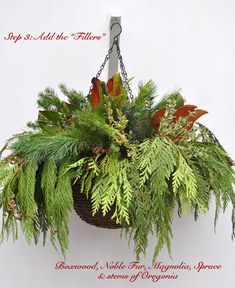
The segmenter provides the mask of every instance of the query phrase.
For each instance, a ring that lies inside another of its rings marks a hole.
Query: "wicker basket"
[[[74,210],[75,208],[76,213],[79,215],[82,220],[91,225],[102,228],[114,229],[121,228],[121,225],[117,224],[114,219],[111,219],[112,216],[114,212],[114,206],[112,206],[110,211],[104,216],[103,216],[101,211],[99,210],[93,217],[92,214],[92,208],[91,199],[86,197],[85,193],[81,193],[79,187],[79,185],[74,185],[73,190]]]

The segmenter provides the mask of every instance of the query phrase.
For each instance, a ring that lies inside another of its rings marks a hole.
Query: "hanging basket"
[[[92,207],[91,198],[87,197],[85,193],[81,193],[80,190],[79,184],[75,184],[73,187],[73,194],[74,208],[77,214],[82,220],[91,225],[101,228],[114,229],[121,228],[121,225],[117,224],[115,220],[111,218],[114,212],[114,206],[112,206],[110,211],[104,216],[103,216],[101,211],[100,210],[94,215],[92,215]]]
[[[58,241],[64,256],[69,242],[69,214],[73,207],[82,220],[93,226],[110,229],[125,228],[126,236],[135,241],[134,247],[137,259],[146,252],[149,234],[156,233],[158,240],[154,254],[153,263],[165,244],[170,252],[170,241],[173,235],[171,226],[177,206],[179,216],[188,211],[194,211],[195,220],[199,212],[204,214],[208,211],[212,192],[215,196],[216,204],[215,224],[220,209],[225,210],[229,203],[233,205],[232,218],[232,237],[235,237],[235,197],[234,188],[235,178],[234,163],[213,133],[197,120],[207,112],[191,104],[187,104],[179,91],[172,92],[157,101],[156,85],[151,81],[139,84],[137,96],[133,97],[118,43],[119,34],[114,37],[113,43],[92,82],[88,97],[62,84],[58,87],[67,100],[61,100],[53,89],[47,88],[39,94],[38,103],[40,109],[37,120],[26,125],[31,129],[12,136],[0,152],[0,157],[4,150],[12,151],[9,155],[0,159],[0,202],[3,212],[1,239],[7,239],[11,232],[14,240],[18,238],[17,228],[19,221],[28,243],[33,240],[38,243],[41,233],[45,242],[48,233],[53,244]],[[106,82],[98,79],[115,46],[120,64],[120,72]]]

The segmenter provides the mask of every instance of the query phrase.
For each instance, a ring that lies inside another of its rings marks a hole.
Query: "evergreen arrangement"
[[[58,242],[64,255],[68,246],[68,224],[69,214],[73,207],[73,189],[77,182],[81,190],[76,193],[82,193],[91,198],[93,216],[100,210],[104,216],[113,208],[112,218],[124,229],[129,238],[134,240],[136,257],[139,258],[145,252],[148,245],[148,237],[151,233],[156,235],[156,245],[153,257],[153,263],[162,248],[166,245],[170,254],[172,233],[171,225],[175,208],[179,209],[178,214],[193,212],[196,220],[199,213],[205,214],[208,210],[211,197],[214,194],[216,203],[215,226],[220,210],[224,211],[230,202],[235,208],[235,197],[233,186],[235,182],[233,162],[212,132],[196,120],[207,112],[192,105],[185,104],[179,90],[175,91],[158,100],[155,84],[151,81],[139,84],[137,96],[133,99],[127,98],[128,91],[123,86],[121,76],[117,74],[106,83],[96,78],[92,80],[93,85],[89,97],[60,85],[60,90],[68,100],[61,100],[53,89],[47,88],[40,94],[38,100],[39,112],[37,121],[28,123],[28,129],[8,140],[2,151],[10,151],[8,155],[0,158],[0,181],[1,191],[0,198],[3,214],[2,221],[1,240],[7,239],[11,233],[14,240],[18,238],[18,224],[20,224],[26,239],[29,243],[33,240],[37,243],[42,233],[44,244],[48,235],[55,248]],[[232,217],[232,238],[235,234],[235,214],[233,208]]]

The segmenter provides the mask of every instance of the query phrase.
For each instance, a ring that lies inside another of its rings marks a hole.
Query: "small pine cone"
[[[231,158],[227,157],[227,162],[230,167],[232,167],[233,166],[233,162]]]
[[[58,231],[56,229],[52,229],[51,231],[53,235],[56,235]]]
[[[112,149],[110,147],[106,149],[106,153],[108,153],[108,154],[112,152]]]
[[[22,160],[19,156],[12,154],[10,155],[9,155],[5,158],[10,164],[14,164],[22,162]]]
[[[102,153],[103,149],[103,148],[98,146],[93,148],[92,147],[92,152],[97,155]]]
[[[16,220],[17,220],[21,221],[23,218],[20,214],[19,214],[15,216]]]
[[[7,212],[11,212],[13,209],[13,208],[12,204],[8,203],[7,206]]]
[[[84,168],[84,169],[86,172],[90,170],[90,168],[88,164],[86,164]]]
[[[74,119],[74,116],[73,115],[70,115],[66,116],[66,119],[69,124],[71,124]]]

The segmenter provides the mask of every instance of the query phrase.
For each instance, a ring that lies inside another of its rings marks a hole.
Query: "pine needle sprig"
[[[35,233],[34,224],[34,220],[37,214],[38,210],[37,204],[34,197],[35,188],[36,174],[38,167],[36,162],[29,162],[24,165],[20,171],[18,187],[18,192],[16,198],[16,202],[20,208],[20,213],[22,216],[22,220],[21,225],[26,239],[30,244],[32,237],[36,238],[37,236]]]

